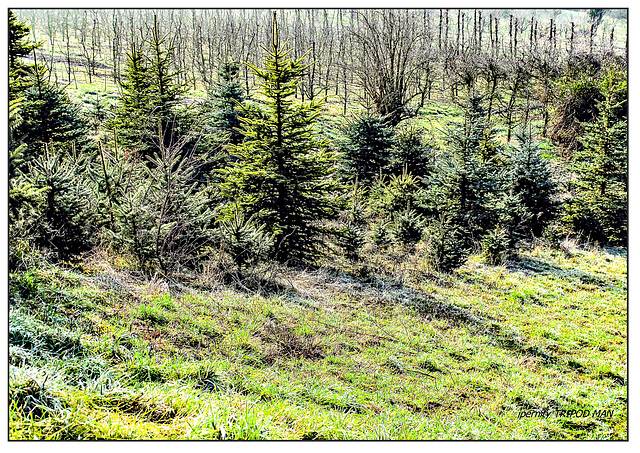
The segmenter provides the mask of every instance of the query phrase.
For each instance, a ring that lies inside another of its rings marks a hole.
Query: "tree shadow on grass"
[[[574,269],[565,269],[542,260],[529,257],[521,257],[516,260],[510,261],[505,265],[507,269],[514,272],[521,272],[529,275],[533,274],[549,276],[565,280],[568,282],[580,285],[583,284],[594,285],[604,289],[616,288],[617,286],[607,279],[592,273]]]

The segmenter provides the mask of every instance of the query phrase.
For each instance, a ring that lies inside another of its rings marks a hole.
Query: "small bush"
[[[428,264],[438,271],[449,272],[463,265],[471,251],[466,246],[466,240],[463,229],[451,220],[442,216],[437,220],[431,222],[426,231],[427,241],[427,260]]]
[[[510,250],[509,244],[510,242],[508,234],[504,228],[498,227],[491,231],[483,238],[482,243],[483,256],[488,264],[497,265],[502,263],[507,257]]]
[[[274,241],[273,236],[266,233],[263,225],[257,225],[254,215],[245,220],[243,212],[236,207],[227,217],[220,220],[217,231],[217,235],[225,251],[229,256],[237,268],[241,271],[248,266],[264,261],[269,255],[273,249]]]
[[[391,228],[392,226],[390,222],[381,220],[375,222],[372,226],[370,236],[370,241],[375,245],[379,247],[385,247],[389,245],[392,241]]]
[[[396,241],[404,245],[414,245],[421,240],[424,229],[424,222],[420,215],[414,210],[408,209],[396,215],[392,231],[392,235]]]

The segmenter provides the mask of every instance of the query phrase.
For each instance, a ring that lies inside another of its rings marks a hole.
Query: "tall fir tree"
[[[567,204],[567,219],[573,223],[574,228],[592,239],[618,245],[625,245],[628,234],[628,170],[626,105],[627,101],[627,84],[624,74],[610,70],[600,83],[599,89],[603,99],[597,103],[598,115],[594,121],[584,126],[585,132],[581,140],[584,149],[575,152],[573,168],[577,178],[569,185],[574,198]]]
[[[32,67],[21,60],[42,44],[29,41],[30,27],[24,22],[19,21],[13,10],[9,10],[9,25],[8,29],[9,35],[9,100],[15,100],[19,95],[29,84],[29,72]]]
[[[148,61],[148,73],[150,81],[149,102],[155,119],[154,130],[161,130],[162,146],[168,147],[177,142],[185,132],[182,128],[188,128],[183,112],[178,109],[178,103],[186,90],[184,85],[176,82],[177,73],[173,72],[173,48],[172,43],[168,41],[169,34],[163,34],[158,23],[157,16],[154,15],[154,22],[150,37],[147,41],[150,53]],[[188,146],[185,151],[189,150]]]
[[[336,194],[340,186],[333,180],[335,155],[327,149],[328,142],[320,136],[314,126],[321,112],[321,104],[317,102],[297,103],[293,99],[305,67],[301,59],[293,60],[288,57],[289,51],[279,41],[277,22],[274,14],[271,39],[263,69],[250,66],[259,81],[263,103],[245,106],[242,121],[242,131],[246,138],[241,144],[231,146],[231,153],[238,160],[223,170],[223,189],[229,198],[235,201],[250,216],[255,214],[258,221],[264,224],[268,232],[274,234],[275,244],[274,258],[279,261],[308,262],[322,254],[326,235],[333,232],[326,222],[337,217],[341,203]]]
[[[192,125],[185,110],[181,108],[179,102],[186,90],[184,85],[176,82],[176,74],[173,69],[173,46],[167,41],[168,35],[162,33],[156,15],[148,38],[141,44],[133,44],[129,54],[125,71],[125,79],[121,84],[123,90],[116,119],[109,124],[109,128],[116,129],[118,139],[123,145],[137,149],[142,156],[148,158],[159,152],[162,146],[169,147],[179,142],[183,136],[187,136]],[[189,145],[183,147],[183,152],[187,153],[193,148]]]

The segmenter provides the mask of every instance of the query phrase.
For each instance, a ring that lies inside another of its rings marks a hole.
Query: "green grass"
[[[371,264],[378,272],[361,279],[332,270],[298,271],[283,269],[271,273],[274,291],[258,293],[241,292],[224,287],[208,291],[197,287],[178,290],[160,281],[144,281],[103,265],[68,270],[55,266],[10,274],[10,439],[623,439],[627,439],[626,252],[574,247],[564,252],[535,247],[521,252],[519,259],[500,266],[488,266],[475,256],[454,275],[434,274],[421,264],[419,248],[402,280],[388,276],[383,261]],[[519,418],[522,410],[611,410],[607,416],[560,416]]]

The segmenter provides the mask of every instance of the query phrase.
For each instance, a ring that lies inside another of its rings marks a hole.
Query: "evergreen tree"
[[[552,176],[546,160],[542,158],[538,145],[532,141],[530,134],[517,133],[518,145],[512,149],[509,156],[509,188],[512,194],[517,196],[527,215],[527,220],[523,220],[521,226],[524,234],[532,234],[536,237],[540,237],[544,229],[555,217],[557,213],[558,203],[555,199],[557,184],[552,180]]]
[[[149,101],[155,120],[153,122],[154,130],[160,130],[162,134],[161,138],[163,146],[168,147],[173,143],[178,141],[180,136],[184,134],[183,128],[191,126],[185,124],[187,119],[183,117],[184,112],[177,110],[178,102],[186,90],[183,84],[176,83],[175,79],[177,74],[172,70],[173,60],[173,47],[167,40],[168,34],[162,35],[156,16],[154,14],[154,23],[148,43],[150,54],[148,61],[148,73],[150,80]],[[189,151],[188,147],[183,151]]]
[[[20,180],[28,185],[32,203],[28,215],[31,220],[22,219],[31,224],[31,235],[37,246],[53,252],[58,259],[67,260],[72,256],[91,248],[94,228],[94,212],[91,206],[91,182],[86,176],[91,156],[79,156],[75,154],[57,152],[47,146],[42,154],[33,160],[28,167],[28,171],[22,172]]]
[[[87,124],[81,113],[79,106],[70,101],[67,94],[57,86],[47,83],[45,79],[46,75],[44,69],[35,66],[30,77],[29,87],[23,91],[20,106],[21,122],[12,130],[12,136],[16,146],[20,144],[26,144],[27,148],[24,153],[24,159],[26,163],[32,158],[43,153],[45,145],[52,144],[59,150],[70,150],[74,147],[79,150],[90,146],[87,136]]]
[[[342,154],[342,161],[343,173],[346,178],[351,180],[356,179],[366,187],[371,185],[374,179],[382,173],[387,172],[391,157],[391,151],[396,142],[393,129],[380,118],[371,116],[362,116],[349,123],[344,132],[345,140],[341,143],[340,150]]]
[[[367,192],[366,188],[360,187],[356,181],[352,186],[347,202],[346,208],[341,212],[340,217],[341,234],[338,238],[339,245],[341,246],[347,258],[354,261],[359,259],[359,253],[366,242],[367,220],[367,203],[366,196]]]
[[[167,148],[180,141],[182,137],[187,136],[193,125],[185,110],[179,108],[179,102],[185,91],[184,85],[175,82],[176,74],[172,69],[173,63],[173,50],[171,43],[167,43],[167,35],[162,34],[156,16],[148,39],[144,42],[144,46],[133,44],[129,54],[125,71],[125,79],[121,84],[123,91],[116,119],[108,127],[116,129],[118,138],[123,145],[136,148],[143,157],[151,157],[163,147]],[[186,153],[192,149],[193,142],[181,148]]]
[[[244,137],[241,131],[241,124],[240,119],[243,115],[241,106],[245,100],[244,92],[238,80],[239,66],[233,62],[227,62],[222,65],[218,72],[219,80],[210,91],[201,111],[203,128],[202,141],[199,147],[202,156],[207,162],[201,169],[200,179],[217,179],[212,170],[216,168],[224,168],[233,158],[229,154],[228,144],[236,145],[240,143]]]
[[[444,272],[449,272],[463,265],[470,254],[470,249],[467,243],[465,230],[461,227],[459,219],[450,213],[444,213],[439,215],[430,221],[426,229],[427,254],[426,255],[427,261],[434,269]]]
[[[168,148],[162,147],[145,161],[135,154],[102,150],[100,167],[93,170],[94,175],[102,175],[100,186],[96,188],[102,209],[110,218],[105,222],[115,245],[121,250],[129,252],[136,260],[140,269],[149,272],[159,270],[166,274],[196,267],[203,257],[202,249],[211,243],[213,236],[212,226],[215,213],[209,202],[210,195],[208,187],[201,187],[194,177],[199,161],[184,153],[182,147],[189,142],[189,136]]]
[[[410,127],[399,128],[396,133],[396,143],[391,152],[390,165],[391,172],[396,175],[400,175],[406,172],[421,178],[427,177],[432,169],[433,152],[424,139],[424,131],[419,128],[408,126]]]
[[[584,149],[576,152],[573,167],[578,178],[569,185],[574,196],[567,206],[567,219],[573,223],[575,229],[594,239],[620,245],[626,243],[628,232],[628,215],[627,202],[628,196],[627,123],[626,116],[620,119],[620,109],[626,106],[627,94],[627,84],[623,74],[610,71],[600,84],[601,101],[597,103],[598,115],[594,122],[584,125],[585,132],[581,140]]]
[[[441,224],[454,225],[463,232],[467,246],[476,240],[496,225],[496,214],[493,209],[494,196],[504,189],[504,171],[496,153],[497,146],[492,138],[494,133],[491,127],[486,124],[486,114],[479,97],[471,97],[466,111],[464,122],[447,137],[447,149],[437,156],[434,172],[426,181],[427,188],[426,207],[433,214],[437,216],[445,215],[447,219]]]
[[[145,132],[151,120],[152,107],[150,103],[150,87],[149,76],[144,57],[141,47],[134,42],[130,51],[127,55],[127,61],[124,79],[120,81],[122,92],[119,109],[114,120],[110,122],[109,127],[115,129],[118,141],[122,145],[129,148],[138,147],[144,155],[149,153],[151,146]]]
[[[337,217],[341,203],[335,195],[340,186],[332,179],[335,156],[327,150],[327,141],[319,137],[314,125],[320,114],[321,104],[316,102],[295,103],[293,98],[305,68],[301,60],[288,59],[288,51],[279,42],[277,23],[274,16],[271,40],[263,70],[250,66],[260,83],[264,104],[245,106],[242,121],[242,131],[246,138],[244,142],[230,147],[233,157],[238,160],[223,170],[223,188],[230,199],[235,199],[248,216],[255,216],[275,238],[275,259],[281,261],[308,262],[321,254],[325,236],[333,231],[325,223]]]
[[[30,31],[30,27],[23,22],[20,22],[13,11],[9,10],[9,75],[9,99],[13,101],[28,85],[28,77],[31,66],[26,64],[21,60],[42,44],[32,42],[28,39]]]
[[[243,138],[240,128],[241,124],[240,119],[242,115],[241,105],[245,99],[244,92],[238,79],[239,67],[237,63],[233,62],[225,62],[218,71],[219,80],[210,96],[209,107],[211,110],[211,124],[215,129],[223,132],[228,135],[228,139],[231,144],[238,144]]]

